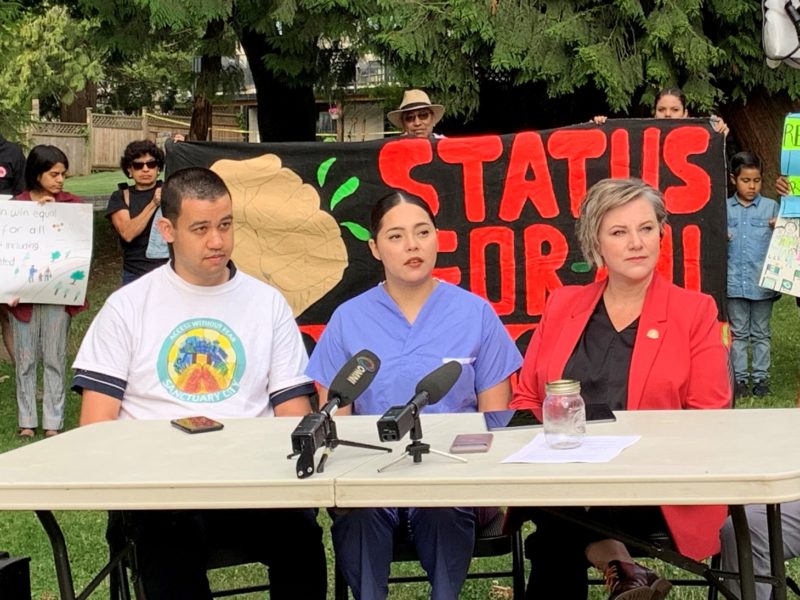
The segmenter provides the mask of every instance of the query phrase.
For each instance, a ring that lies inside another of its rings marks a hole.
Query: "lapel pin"
[[[651,329],[647,331],[646,336],[651,339],[657,339],[659,338],[659,334],[658,330],[654,329]]]

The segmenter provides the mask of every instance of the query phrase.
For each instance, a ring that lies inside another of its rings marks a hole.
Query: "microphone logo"
[[[375,362],[368,357],[364,356],[356,356],[357,365],[346,377],[347,382],[352,385],[356,385],[363,375],[368,372],[373,374],[377,368]]]

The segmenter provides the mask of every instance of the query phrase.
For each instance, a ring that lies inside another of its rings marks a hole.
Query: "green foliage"
[[[94,21],[72,19],[64,7],[45,5],[40,12],[32,11],[24,12],[9,8],[9,3],[2,3],[0,8],[0,53],[5,58],[0,66],[0,88],[3,92],[0,96],[0,132],[12,139],[19,139],[30,112],[32,98],[51,98],[64,103],[72,102],[76,92],[84,88],[88,81],[98,81],[103,75],[103,53],[87,43],[97,25]]]

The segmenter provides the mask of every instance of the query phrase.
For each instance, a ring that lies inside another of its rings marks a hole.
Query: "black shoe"
[[[610,593],[609,600],[661,600],[666,597],[672,586],[670,582],[662,578],[652,570],[637,564],[611,560],[604,574],[606,583]]]
[[[755,382],[752,391],[753,396],[758,397],[764,397],[770,394],[770,390],[769,385],[767,380],[760,380]]]
[[[735,399],[738,399],[750,396],[749,384],[745,379],[743,381],[737,381],[735,385]]]

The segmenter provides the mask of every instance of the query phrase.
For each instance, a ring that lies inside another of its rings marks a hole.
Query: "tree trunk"
[[[797,102],[793,103],[786,94],[771,94],[765,90],[759,89],[749,93],[747,104],[740,102],[723,107],[722,116],[729,125],[735,148],[752,152],[762,160],[763,195],[776,199],[774,186],[776,178],[780,173],[780,151],[784,118],[787,113],[797,110]]]
[[[97,103],[97,85],[93,82],[87,82],[85,88],[76,93],[74,101],[70,105],[60,104],[59,108],[60,118],[61,122],[80,123],[86,123],[86,109],[96,107]]]
[[[211,103],[203,94],[197,94],[194,99],[188,138],[189,140],[206,141],[208,137],[209,130],[212,124],[212,120],[213,108]]]
[[[278,75],[267,69],[264,64],[263,57],[275,51],[263,35],[251,29],[247,28],[239,32],[239,40],[246,54],[252,74],[258,103],[257,112],[260,137],[262,142],[311,141],[316,140],[316,130],[317,112],[314,91],[311,85],[294,83],[284,76]]]
[[[213,105],[211,100],[215,95],[219,88],[222,65],[222,57],[217,53],[206,53],[201,56],[200,63],[200,68],[195,87],[195,94],[189,133],[189,140],[206,141],[209,136],[209,130],[212,126]],[[225,22],[219,18],[208,23],[203,37],[204,47],[219,47],[218,40],[224,35]]]

